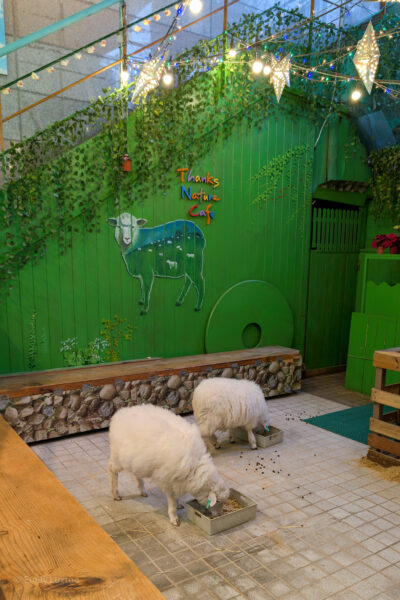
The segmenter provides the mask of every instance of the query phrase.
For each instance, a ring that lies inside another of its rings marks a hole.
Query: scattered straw
[[[400,484],[400,467],[395,466],[389,467],[385,467],[371,460],[366,457],[362,457],[359,462],[360,465],[374,470],[380,474],[385,480],[399,482]]]

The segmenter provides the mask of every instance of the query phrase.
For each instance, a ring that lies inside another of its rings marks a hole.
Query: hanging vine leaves
[[[10,289],[19,271],[30,261],[36,262],[44,256],[49,238],[57,238],[61,253],[67,249],[79,219],[83,219],[87,233],[99,230],[101,210],[106,199],[112,197],[118,208],[129,207],[169,188],[176,163],[192,165],[210,152],[217,142],[230,136],[235,126],[245,123],[250,127],[262,128],[267,116],[276,116],[278,108],[272,87],[265,77],[254,76],[250,68],[256,51],[240,53],[233,62],[219,62],[224,45],[224,35],[211,40],[202,40],[176,60],[177,66],[173,65],[177,86],[171,89],[159,87],[149,94],[145,102],[128,117],[128,89],[118,90],[94,101],[86,108],[38,133],[31,138],[15,144],[1,155],[2,197],[0,208],[0,281],[4,289]],[[250,44],[259,39],[268,39],[256,52],[284,56],[289,53],[310,67],[321,62],[320,51],[328,63],[337,55],[325,50],[340,45],[354,45],[360,37],[360,29],[353,28],[341,33],[332,25],[314,21],[312,27],[312,56],[309,47],[310,26],[298,10],[287,11],[275,6],[258,15],[247,15],[229,28],[228,38]],[[342,110],[341,98],[347,98],[348,82],[338,82],[332,98],[332,89],[324,82],[316,83],[310,69],[312,84],[307,76],[292,76],[291,88],[282,98],[279,109],[294,117],[306,117],[319,124],[330,109],[337,114]],[[379,40],[381,55],[378,76],[396,77],[400,67],[399,50],[388,37]],[[129,173],[123,173],[120,160],[129,147],[133,160],[133,170]],[[387,15],[380,25],[389,29],[399,24],[399,17]],[[341,64],[341,71],[354,75],[354,67],[349,56]],[[393,101],[378,90],[373,90],[376,103]],[[284,39],[270,36],[284,29],[293,30]],[[153,177],[156,172],[165,174],[163,178]]]
[[[369,156],[369,164],[372,173],[371,184],[371,189],[373,201],[371,204],[371,211],[376,220],[378,220],[386,217],[392,220],[396,225],[400,223],[400,146],[394,146],[371,152]]]

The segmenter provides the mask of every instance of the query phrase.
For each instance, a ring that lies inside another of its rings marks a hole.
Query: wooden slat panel
[[[400,426],[393,425],[372,417],[370,420],[370,431],[384,435],[390,438],[393,438],[400,441]]]
[[[400,396],[396,396],[395,394],[374,388],[372,388],[371,393],[371,401],[377,403],[395,408],[400,410]]]
[[[378,435],[371,432],[368,437],[368,444],[373,448],[387,452],[389,452],[395,455],[400,457],[400,442],[394,441],[384,437]]]
[[[400,354],[399,349],[390,349],[392,350],[376,351],[374,352],[373,363],[374,366],[395,371],[400,371]]]
[[[253,364],[262,359],[269,359],[273,360],[280,358],[290,361],[300,357],[299,351],[278,346],[270,346],[268,347],[210,354],[205,354],[166,359],[159,359],[135,361],[130,361],[101,365],[16,374],[0,376],[0,393],[15,397],[61,389],[66,390],[86,384],[100,385],[117,380],[131,380],[143,378],[152,374],[161,376],[177,373],[183,370],[201,370],[208,367],[221,368],[232,365],[232,363],[245,364]]]
[[[162,600],[163,596],[78,502],[63,486],[44,464],[0,416],[0,438],[1,442],[0,465],[0,574],[0,597],[6,599],[22,598],[55,600],[62,597],[87,598],[94,600],[122,599],[131,600]]]
[[[368,459],[381,465],[385,467],[385,468],[395,466],[400,468],[400,459],[395,457],[384,454],[378,450],[369,449],[367,456]]]

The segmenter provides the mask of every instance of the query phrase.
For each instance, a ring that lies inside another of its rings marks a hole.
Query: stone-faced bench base
[[[205,378],[216,377],[224,377],[253,380],[261,386],[267,399],[301,389],[301,358],[298,351],[284,348],[273,347],[275,352],[268,352],[269,348],[257,349],[265,356],[261,358],[254,358],[254,350],[204,355],[204,362],[209,366],[202,366],[199,357],[182,357],[176,360],[181,364],[187,358],[187,368],[172,372],[169,364],[169,374],[163,374],[165,363],[173,360],[156,359],[149,362],[130,378],[124,373],[124,380],[116,378],[112,382],[99,385],[92,384],[84,384],[72,389],[54,389],[50,391],[14,398],[4,394],[0,398],[0,412],[6,420],[26,442],[39,441],[92,430],[107,428],[111,417],[118,408],[139,404],[150,403],[160,406],[166,406],[178,414],[184,414],[192,411],[192,397],[194,388]],[[99,365],[98,369],[103,369],[101,379],[104,380],[104,365]],[[215,365],[209,367],[211,356]],[[67,387],[71,388],[73,382],[69,382]],[[0,377],[0,386],[4,378]]]

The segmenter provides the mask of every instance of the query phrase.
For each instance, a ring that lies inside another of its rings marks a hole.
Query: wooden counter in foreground
[[[93,600],[163,600],[164,597],[67,490],[6,422],[0,416],[0,600],[60,599],[61,598]]]

